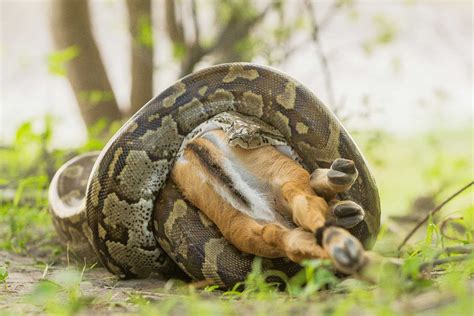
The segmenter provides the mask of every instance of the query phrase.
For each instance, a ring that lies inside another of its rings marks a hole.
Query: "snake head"
[[[237,146],[248,149],[254,148],[258,147],[262,145],[262,138],[260,128],[258,125],[249,124],[245,124],[237,119],[231,126],[227,132],[227,138],[229,145],[233,146]]]

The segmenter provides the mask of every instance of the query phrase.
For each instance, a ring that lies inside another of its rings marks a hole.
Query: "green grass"
[[[0,283],[6,283],[8,276],[8,272],[6,268],[7,267],[0,266]]]
[[[307,261],[302,271],[294,277],[286,280],[286,289],[282,291],[276,285],[267,283],[257,260],[243,287],[220,291],[213,285],[201,290],[175,281],[171,281],[149,293],[138,290],[127,293],[126,299],[118,302],[109,294],[93,295],[85,288],[84,276],[90,269],[61,266],[51,277],[48,273],[25,294],[14,299],[15,304],[8,307],[11,314],[26,313],[32,308],[36,312],[54,315],[65,315],[114,311],[146,315],[288,315],[295,314],[346,315],[350,314],[387,315],[412,314],[416,312],[444,315],[466,315],[472,311],[472,277],[474,273],[474,261],[472,256],[467,260],[439,265],[433,272],[420,272],[420,268],[427,262],[450,257],[443,250],[447,247],[472,245],[474,217],[473,192],[472,188],[446,206],[440,214],[434,217],[402,251],[398,252],[396,248],[408,230],[394,229],[389,216],[414,213],[413,200],[421,196],[431,196],[435,205],[473,178],[472,130],[438,132],[402,139],[380,133],[355,133],[355,137],[370,163],[379,187],[383,212],[383,226],[376,247],[377,251],[403,259],[402,268],[396,269],[390,265],[383,266],[369,274],[377,280],[377,285],[355,279],[342,280],[335,277],[325,260]],[[63,162],[77,153],[102,147],[103,142],[94,138],[82,147],[72,150],[51,149],[50,142],[52,133],[51,122],[47,121],[46,128],[40,132],[33,131],[31,123],[26,123],[19,129],[13,146],[0,148],[0,189],[0,250],[32,257],[37,261],[35,269],[46,272],[66,256],[64,249],[58,245],[48,212],[46,190],[53,173]],[[9,263],[0,261],[0,300],[7,300],[13,296]]]

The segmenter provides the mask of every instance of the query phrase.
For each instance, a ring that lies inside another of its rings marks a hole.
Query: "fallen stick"
[[[436,255],[435,258],[437,258],[443,254],[469,254],[473,252],[474,252],[474,244],[470,244],[466,245],[458,246],[447,247],[445,248]]]
[[[461,256],[455,256],[441,259],[437,259],[430,262],[426,262],[421,265],[420,264],[419,270],[423,272],[424,271],[431,269],[436,266],[439,265],[447,263],[464,261],[468,259],[474,258],[470,255],[463,255]]]
[[[410,231],[401,243],[398,248],[399,252],[401,249],[412,236],[430,217],[431,216],[437,212],[444,206],[453,199],[474,184],[474,181],[472,181],[466,185],[462,188],[453,194],[436,207],[429,212],[423,219],[419,221],[415,227]]]

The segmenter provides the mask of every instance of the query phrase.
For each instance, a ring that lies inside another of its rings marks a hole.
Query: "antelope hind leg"
[[[329,226],[323,230],[321,238],[321,245],[327,252],[331,260],[338,271],[348,274],[353,274],[359,272],[368,262],[368,257],[362,245],[358,239],[353,236],[345,229],[333,226]]]

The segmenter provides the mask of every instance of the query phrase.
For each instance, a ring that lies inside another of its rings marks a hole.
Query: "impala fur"
[[[272,146],[266,146],[253,149],[246,149],[235,146],[230,146],[222,129],[207,132],[187,144],[182,155],[175,164],[172,173],[172,177],[187,199],[197,207],[215,223],[226,239],[241,251],[259,256],[272,258],[285,256],[296,262],[312,258],[331,258],[340,271],[348,273],[356,272],[364,262],[364,251],[359,241],[345,230],[337,228],[327,229],[322,247],[316,244],[315,231],[324,225],[330,209],[325,199],[316,195],[310,184],[310,174],[296,162]],[[340,172],[340,179],[344,175],[351,178],[344,187],[340,182],[334,185],[329,177],[314,182],[316,192],[321,186],[329,196],[334,197],[338,192],[349,189],[353,181],[353,176]],[[288,216],[299,228],[293,229],[288,224]],[[330,170],[317,170],[324,173],[339,172]],[[350,204],[357,212],[357,206]]]

